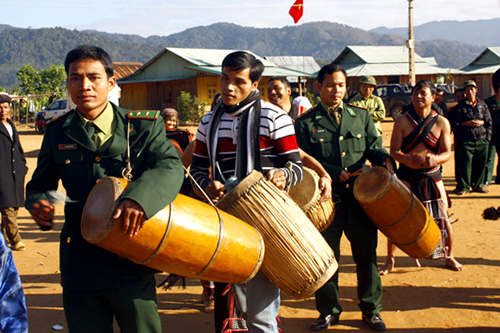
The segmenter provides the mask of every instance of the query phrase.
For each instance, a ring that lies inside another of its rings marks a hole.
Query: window
[[[387,88],[385,87],[381,87],[376,89],[376,95],[380,97],[384,97],[387,96]]]

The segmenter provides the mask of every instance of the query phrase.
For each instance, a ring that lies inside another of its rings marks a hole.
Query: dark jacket
[[[27,167],[23,149],[20,142],[18,133],[13,122],[9,119],[7,119],[13,130],[13,138],[12,140],[6,128],[3,124],[0,124],[0,207],[4,208],[11,207],[22,207],[24,203],[24,182],[27,171]]]
[[[487,106],[482,100],[477,99],[477,103],[475,106],[465,99],[457,105],[453,116],[454,122],[455,134],[459,142],[476,142],[485,139],[490,141],[492,136],[492,119]],[[476,127],[468,126],[462,126],[462,123],[474,119],[484,121],[484,125]]]
[[[107,176],[122,177],[122,172],[126,165],[127,144],[126,139],[128,110],[113,106],[113,111],[117,120],[117,127],[110,143],[101,150],[97,150],[95,143],[89,138],[80,118],[74,110],[51,123],[47,127],[38,158],[38,165],[31,180],[27,185],[26,209],[30,210],[31,206],[40,199],[46,199],[45,191],[56,190],[60,178],[69,198],[74,201],[65,205],[65,223],[61,232],[60,259],[62,286],[72,289],[83,290],[98,290],[112,288],[120,281],[120,269],[127,265],[127,270],[134,270],[139,275],[151,275],[154,271],[144,266],[138,265],[87,242],[81,235],[80,226],[81,217],[87,196],[98,180]],[[166,138],[163,121],[154,117],[146,119],[131,118],[130,147],[132,173],[134,182],[121,198],[133,200],[140,204],[148,219],[174,200],[181,186],[184,176],[183,169],[175,148]]]
[[[492,140],[496,142],[496,143],[500,143],[500,110],[498,105],[496,96],[494,95],[484,100],[487,105],[492,119]]]

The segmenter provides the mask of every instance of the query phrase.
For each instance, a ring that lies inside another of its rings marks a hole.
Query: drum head
[[[306,167],[303,168],[304,174],[303,179],[294,186],[290,188],[288,194],[298,205],[302,209],[307,211],[318,202],[321,195],[318,185],[319,177],[315,171]]]
[[[115,209],[115,200],[120,196],[123,191],[123,187],[119,179],[112,177],[108,177],[102,179],[94,186],[87,199],[82,215],[81,228],[82,236],[91,243],[98,243],[104,239],[111,229],[114,223],[112,216]]]
[[[355,197],[359,203],[370,203],[376,201],[388,191],[392,180],[392,176],[390,172],[383,167],[376,166],[371,169],[364,170],[358,177],[355,182],[353,191]]]
[[[220,209],[224,211],[228,210],[229,208],[243,196],[247,194],[250,188],[260,181],[264,176],[259,171],[253,170],[250,174],[245,177],[239,184],[230,191],[223,196],[219,201],[216,206]]]

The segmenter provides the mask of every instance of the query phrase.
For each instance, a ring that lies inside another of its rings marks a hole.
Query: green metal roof
[[[469,66],[462,68],[462,71],[469,75],[476,74],[492,74],[496,72],[500,67],[500,61],[498,64],[494,65],[485,65],[481,66],[479,65],[475,65]]]
[[[500,47],[488,47],[474,60],[467,66],[461,69],[468,74],[491,74],[495,72],[500,66]]]
[[[408,48],[404,46],[347,46],[339,56],[333,61],[345,68],[349,77],[355,77],[367,75],[378,76],[396,76],[409,75],[409,55]],[[440,75],[450,73],[458,73],[461,71],[454,69],[447,69],[429,65],[429,59],[423,58],[415,53],[415,70],[417,75]]]
[[[317,63],[312,56],[266,56],[266,59],[278,66],[293,69],[298,71],[305,72],[310,74],[318,72],[320,70],[320,66]]]
[[[358,77],[367,75],[376,76],[392,76],[409,75],[409,67],[408,63],[394,63],[392,64],[365,64],[357,65],[341,64],[346,71],[348,77]],[[457,70],[447,69],[431,66],[425,63],[415,63],[415,71],[417,75],[443,75],[449,73],[455,74],[461,71]]]
[[[336,63],[359,63],[380,64],[401,63],[408,62],[409,55],[407,47],[403,46],[347,46],[341,54],[333,61]],[[425,63],[425,60],[417,54],[415,54],[415,62],[417,63],[421,62]],[[356,56],[352,56],[353,53]]]
[[[121,84],[127,83],[166,81],[182,79],[193,77],[189,72],[195,70],[217,75],[221,74],[221,65],[224,58],[230,53],[238,50],[204,49],[176,48],[167,47],[159,53],[136,72],[117,81]],[[264,76],[296,76],[306,77],[311,74],[288,68],[280,67],[273,63],[249,51],[244,51],[252,54],[264,64]]]
[[[196,66],[221,66],[223,59],[229,54],[239,50],[212,49],[202,49],[180,48],[176,48],[168,47],[167,50],[175,54],[191,63]],[[269,61],[261,57],[250,51],[246,50],[241,50],[253,55],[263,63],[265,67],[275,67],[276,65]]]
[[[125,81],[121,79],[116,81],[120,84],[139,83],[150,82],[154,82],[173,81],[178,80],[185,79],[185,77],[179,77],[159,78],[140,78],[136,79],[128,77],[129,78]]]
[[[305,77],[310,75],[310,74],[298,71],[292,69],[273,66],[269,67],[265,67],[262,75],[265,76],[301,76]],[[186,66],[186,68],[198,71],[206,72],[211,74],[220,75],[222,71],[221,66]]]

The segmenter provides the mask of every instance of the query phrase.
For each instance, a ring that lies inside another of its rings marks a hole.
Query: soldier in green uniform
[[[108,94],[116,85],[111,58],[104,50],[92,46],[82,45],[69,52],[64,62],[67,75],[67,88],[77,108],[50,123],[47,127],[38,158],[38,164],[31,180],[27,185],[26,207],[40,227],[50,228],[55,208],[47,195],[47,191],[56,191],[60,179],[70,200],[65,206],[65,220],[60,237],[60,262],[64,309],[70,332],[111,332],[114,315],[122,332],[161,332],[161,323],[157,309],[154,270],[132,262],[100,248],[83,239],[80,229],[82,211],[89,193],[98,180],[107,176],[121,177],[125,174],[131,175],[134,182],[121,198],[113,217],[122,227],[122,231],[132,237],[140,231],[145,221],[174,200],[180,188],[183,178],[183,169],[175,148],[166,138],[163,120],[158,118],[159,112],[131,112],[108,102]]]
[[[317,87],[321,97],[321,103],[295,121],[297,140],[300,148],[317,159],[328,172],[333,180],[333,194],[342,200],[335,208],[336,212],[332,225],[322,233],[325,238],[334,251],[337,260],[340,260],[340,242],[343,232],[350,241],[358,279],[358,298],[363,320],[374,330],[385,330],[385,324],[380,316],[382,291],[381,279],[378,272],[376,251],[377,243],[377,229],[355,200],[353,193],[353,186],[356,176],[352,174],[361,169],[367,160],[376,165],[384,165],[393,173],[395,162],[385,150],[377,144],[377,132],[368,110],[344,104],[343,99],[346,92],[346,74],[343,68],[335,64],[330,64],[322,68],[318,74]],[[316,292],[316,307],[320,314],[319,318],[312,324],[311,329],[318,331],[325,330],[330,326],[338,323],[342,309],[339,303],[338,271],[325,285]]]
[[[376,79],[372,76],[364,76],[361,80],[359,86],[361,91],[348,102],[353,105],[364,108],[368,110],[371,116],[377,130],[378,136],[378,145],[382,148],[382,136],[383,132],[381,128],[381,121],[385,120],[386,112],[383,100],[379,97],[372,94],[377,87]]]

